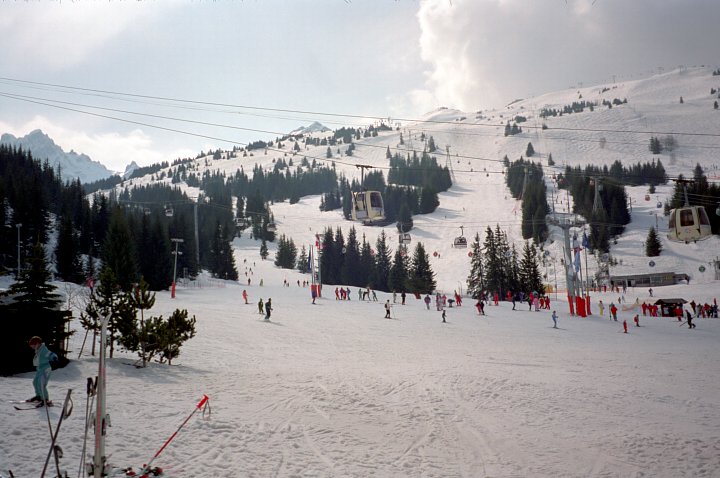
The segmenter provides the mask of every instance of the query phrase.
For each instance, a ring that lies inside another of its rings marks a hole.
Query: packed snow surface
[[[697,329],[689,330],[674,319],[641,317],[639,329],[630,320],[639,309],[621,312],[617,323],[604,316],[570,317],[560,297],[551,296],[551,307],[559,311],[559,329],[553,329],[549,311],[529,311],[526,304],[487,306],[481,317],[468,297],[460,307],[447,308],[447,323],[442,323],[440,312],[409,295],[403,307],[398,296],[390,321],[384,318],[383,304],[392,297],[379,292],[377,302],[358,300],[357,289],[351,289],[351,301],[337,301],[330,286],[313,306],[308,289],[297,285],[298,274],[287,274],[291,287],[283,287],[284,273],[240,250],[238,256],[254,262],[251,286],[216,282],[200,288],[180,288],[174,301],[167,292],[158,293],[153,313],[167,315],[176,308],[186,308],[197,317],[197,336],[186,344],[175,364],[135,369],[133,356],[120,353],[108,362],[108,408],[112,424],[107,436],[107,449],[114,466],[139,466],[147,462],[191,412],[204,393],[209,396],[212,414],[192,418],[155,462],[171,476],[251,477],[289,477],[432,476],[441,477],[720,476],[720,382],[716,379],[720,320],[697,319]],[[17,477],[38,477],[50,443],[45,409],[18,412],[6,403],[0,437],[0,469],[12,469]],[[82,449],[86,378],[97,375],[97,358],[87,356],[88,343],[82,358],[53,373],[49,387],[57,406],[71,388],[76,410],[63,425],[58,439],[65,452],[62,469],[77,470]],[[32,374],[0,378],[3,401],[32,396]],[[710,299],[706,284],[655,288],[655,296]],[[274,310],[269,323],[258,313],[257,300],[272,297]],[[627,290],[628,302],[650,300],[647,290]],[[75,360],[82,342],[81,333],[73,339]],[[59,416],[60,406],[49,409],[53,425]],[[599,295],[607,305],[618,297],[609,293]],[[243,289],[249,292],[248,306],[240,298]],[[630,331],[623,333],[622,321],[627,319]]]

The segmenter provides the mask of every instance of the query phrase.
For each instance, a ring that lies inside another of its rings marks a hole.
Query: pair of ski
[[[41,408],[46,404],[43,402],[36,402],[28,400],[22,400],[18,401],[10,401],[11,404],[13,404],[14,408],[19,411],[30,410]],[[54,405],[50,401],[47,405],[52,407]]]

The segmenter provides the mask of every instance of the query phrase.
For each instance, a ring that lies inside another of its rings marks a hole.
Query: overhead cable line
[[[386,116],[325,112],[293,109],[264,107],[194,100],[114,91],[63,85],[4,77],[0,77],[1,80],[27,85],[36,85],[88,92],[157,100],[187,104],[213,106],[261,111],[301,114],[329,117],[339,117],[361,119],[371,119],[380,121],[389,120],[406,122],[411,123],[448,124],[468,126],[497,127],[497,125],[480,123],[460,123],[456,121],[404,118],[393,118]],[[570,127],[545,127],[545,129],[559,131],[573,131],[611,133],[649,134],[711,137],[720,137],[720,133],[707,133],[672,131],[650,131],[592,128]],[[540,129],[544,126],[525,125],[529,129]]]

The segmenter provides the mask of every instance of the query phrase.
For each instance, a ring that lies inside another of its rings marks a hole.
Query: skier
[[[35,352],[33,360],[33,364],[36,368],[36,372],[33,381],[35,396],[28,400],[30,402],[36,402],[40,406],[44,405],[51,406],[52,402],[49,398],[47,387],[52,368],[50,362],[57,360],[57,355],[50,351],[39,336],[34,336],[29,340],[28,344]]]
[[[401,294],[401,305],[405,305],[406,295],[405,291],[402,291]]]
[[[265,320],[268,321],[270,320],[271,312],[273,309],[272,310],[271,298],[269,298],[267,302],[265,304]]]
[[[261,297],[258,303],[258,306],[259,314],[264,314],[264,309],[263,300]]]
[[[693,321],[692,314],[689,312],[691,311],[686,311],[686,316],[687,320],[688,328],[691,329],[695,328],[695,324],[693,324],[692,319]]]
[[[480,298],[476,304],[476,306],[479,315],[485,315],[484,312],[484,301],[481,299]]]
[[[442,322],[445,323],[446,323],[446,312],[443,308],[442,315]]]
[[[601,299],[598,303],[598,306],[601,318],[604,314],[604,309],[605,307],[602,300]]]
[[[243,290],[242,296],[245,304],[248,304],[248,295],[246,290]]]
[[[557,328],[557,314],[555,310],[554,310],[551,317],[552,317],[554,324],[553,328]]]
[[[391,301],[387,300],[385,306],[386,313],[385,314],[385,318],[390,319],[391,317],[390,313],[391,307],[390,302]]]
[[[637,314],[634,316],[634,320],[636,327],[637,327],[641,326],[639,324],[639,314]]]
[[[627,329],[627,321],[625,320],[623,320],[623,323],[624,333],[628,334]]]
[[[312,287],[311,290],[312,304],[315,304],[316,299],[317,295],[316,288],[314,287]]]
[[[426,305],[427,310],[431,309],[430,308],[430,304],[431,300],[429,294],[425,297],[424,301]]]
[[[610,310],[611,316],[615,322],[616,320],[617,322],[617,308],[614,303],[611,302],[610,306]]]

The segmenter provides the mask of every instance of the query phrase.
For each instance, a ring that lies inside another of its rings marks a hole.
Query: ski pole
[[[150,471],[150,467],[153,462],[162,452],[166,447],[174,438],[178,433],[199,409],[204,409],[208,406],[209,397],[207,395],[203,395],[202,399],[198,403],[195,408],[192,412],[183,422],[178,428],[161,447],[152,458],[143,468],[140,474],[141,475]]]
[[[57,439],[63,420],[71,415],[73,408],[73,403],[71,397],[72,389],[68,389],[68,390],[57,426],[52,437],[50,448],[42,471],[41,478],[44,477],[51,457],[54,451],[55,457],[55,462],[58,474],[59,477],[61,474],[59,466],[59,457],[57,444]]]

